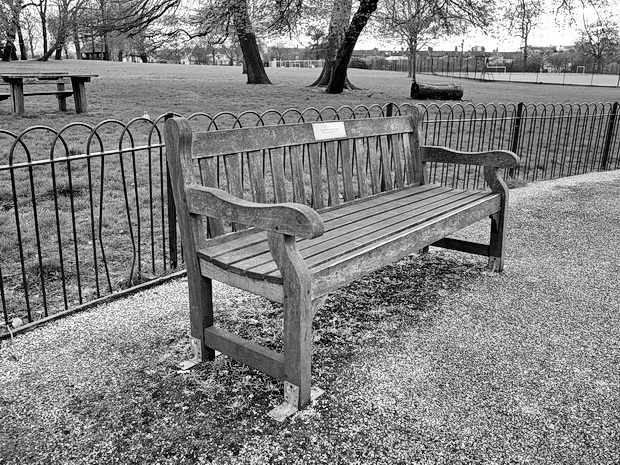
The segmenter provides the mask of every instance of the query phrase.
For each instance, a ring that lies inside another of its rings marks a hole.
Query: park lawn
[[[68,123],[78,121],[95,124],[110,117],[125,122],[146,113],[153,118],[170,111],[186,116],[196,112],[205,112],[212,115],[226,110],[236,114],[245,111],[263,112],[270,109],[283,110],[290,108],[304,109],[310,107],[316,108],[379,104],[383,105],[389,102],[401,103],[409,101],[411,80],[405,73],[354,69],[349,70],[350,79],[361,90],[347,91],[339,95],[326,94],[323,90],[307,87],[319,75],[320,69],[298,68],[268,68],[267,72],[274,85],[247,85],[239,67],[192,66],[168,64],[148,64],[66,60],[43,63],[33,61],[2,64],[2,72],[55,72],[66,71],[99,74],[87,86],[89,114],[75,115],[70,97],[67,113],[59,112],[54,97],[26,97],[26,115],[21,117],[11,115],[8,101],[0,102],[0,128],[18,132],[32,125],[43,124],[58,129]],[[620,89],[608,88],[477,81],[425,75],[420,75],[418,81],[425,83],[446,83],[457,82],[464,87],[463,103],[553,102],[559,103],[606,102],[620,99]]]

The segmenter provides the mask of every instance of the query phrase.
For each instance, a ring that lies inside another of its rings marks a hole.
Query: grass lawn
[[[411,82],[404,73],[350,69],[350,78],[361,90],[347,91],[340,95],[329,95],[320,90],[307,87],[319,74],[319,69],[295,68],[268,68],[267,72],[273,82],[273,86],[249,86],[239,67],[188,66],[177,65],[119,63],[68,60],[57,62],[40,63],[35,61],[3,63],[1,72],[56,72],[65,71],[91,73],[100,75],[86,85],[89,113],[80,115],[74,114],[72,98],[67,101],[69,110],[66,114],[58,111],[55,97],[26,97],[25,105],[27,114],[21,118],[9,114],[10,102],[0,102],[0,128],[18,131],[35,124],[43,124],[58,128],[71,121],[83,121],[93,124],[109,118],[115,118],[124,122],[147,113],[152,117],[171,111],[187,116],[195,112],[206,112],[212,114],[223,111],[238,113],[248,110],[261,112],[270,109],[305,108],[309,107],[322,108],[328,106],[384,104],[391,101],[401,103],[408,100]],[[612,88],[570,87],[498,82],[484,82],[461,80],[464,91],[463,101],[475,103],[500,102],[552,102],[557,103],[606,102],[620,99],[620,90]],[[418,81],[426,83],[450,83],[456,79],[421,75]]]
[[[447,464],[462,463],[611,464],[620,463],[620,323],[618,283],[620,172],[614,171],[538,183],[513,191],[507,245],[507,267],[503,274],[486,274],[483,258],[432,249],[429,255],[405,259],[332,295],[316,317],[314,331],[313,383],[326,391],[314,405],[280,425],[264,415],[282,399],[281,386],[269,378],[223,356],[188,373],[177,370],[176,363],[187,357],[187,283],[179,280],[32,331],[0,345],[0,464],[268,464],[272,463]],[[215,287],[219,321],[272,347],[280,343],[280,309],[265,301],[223,286]],[[478,237],[483,231],[475,226],[468,233]]]

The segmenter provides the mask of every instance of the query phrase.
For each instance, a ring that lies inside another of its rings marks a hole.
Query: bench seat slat
[[[325,225],[329,230],[334,227],[330,222],[339,221],[354,214],[371,215],[375,210],[384,211],[386,201],[396,201],[418,195],[420,199],[427,195],[435,195],[436,191],[443,189],[436,185],[417,186],[413,189],[407,189],[376,195],[371,198],[361,199],[332,208],[324,209],[320,213]],[[205,249],[198,251],[202,258],[211,261],[217,257],[221,266],[227,267],[227,263],[235,262],[234,257],[226,258],[222,256],[239,251],[242,257],[249,252],[253,252],[252,248],[259,245],[261,253],[268,251],[267,238],[266,233],[255,230],[248,230],[238,233],[221,236],[210,241]]]
[[[444,203],[452,196],[462,196],[462,192],[446,189],[432,191],[427,191],[420,194],[393,200],[388,204],[379,205],[374,208],[357,211],[351,209],[351,214],[342,216],[333,221],[324,223],[326,230],[319,240],[305,241],[298,241],[298,248],[306,259],[314,254],[323,250],[333,244],[338,244],[350,240],[357,240],[358,236],[362,236],[377,229],[377,224],[386,221],[398,222],[403,220],[407,214],[419,214]],[[243,275],[248,272],[256,277],[271,272],[264,269],[253,269],[263,265],[276,269],[268,247],[258,244],[252,248],[239,250],[234,253],[214,258],[213,261]]]
[[[443,237],[453,233],[488,216],[489,212],[501,209],[501,195],[490,195],[459,209],[404,231],[400,234],[375,243],[310,270],[312,277],[312,288],[313,298],[317,298],[343,286],[363,276],[410,254],[421,248],[431,244]]]
[[[449,215],[453,212],[478,200],[488,197],[488,194],[469,195],[464,194],[460,196],[455,196],[448,200],[445,206],[438,207],[439,203],[434,203],[421,208],[419,212],[413,211],[406,212],[402,215],[394,217],[388,221],[380,222],[358,229],[353,230],[342,234],[335,240],[318,245],[312,249],[300,250],[311,273],[317,267],[333,261],[342,256],[349,255],[356,251],[367,247],[379,241],[389,241],[390,237],[399,235],[408,230],[442,215]],[[245,272],[248,276],[258,278],[264,275],[268,281],[281,282],[281,275],[276,266],[270,262],[259,269],[250,269]]]
[[[355,229],[343,235],[341,240],[322,245],[313,250],[318,253],[310,254],[310,250],[307,251],[306,265],[311,269],[333,260],[337,257],[350,253],[354,250],[362,248],[379,240],[388,240],[392,236],[397,235],[413,227],[445,214],[449,215],[456,210],[488,197],[488,194],[478,194],[468,195],[464,193],[460,195],[455,195],[447,199],[445,205],[438,202],[426,204],[417,211],[414,210],[395,217],[388,221],[382,221],[362,229]]]
[[[324,235],[313,240],[298,240],[298,247],[312,274],[317,270],[321,270],[330,263],[369,247],[376,243],[388,242],[392,236],[398,237],[407,231],[433,221],[436,217],[450,217],[455,211],[458,217],[460,211],[477,202],[483,201],[480,208],[488,216],[496,211],[497,195],[486,192],[462,191],[446,188],[430,189],[417,187],[418,202],[412,200],[415,196],[402,196],[393,200],[381,195],[383,202],[368,209],[356,208],[347,209],[348,203],[341,208],[326,212],[332,219],[324,218],[326,230]],[[200,258],[210,261],[221,268],[259,280],[264,279],[277,284],[282,283],[279,271],[270,254],[265,232],[257,232],[211,247],[199,251]],[[369,204],[374,198],[366,199]],[[397,192],[402,194],[405,190]]]

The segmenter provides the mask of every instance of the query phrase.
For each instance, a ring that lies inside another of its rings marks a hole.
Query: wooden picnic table
[[[73,94],[76,113],[80,114],[87,111],[87,100],[86,96],[85,83],[90,81],[92,77],[96,77],[99,75],[89,74],[55,73],[40,73],[16,74],[0,74],[0,78],[10,85],[10,94],[0,94],[0,99],[11,97],[12,113],[23,114],[25,111],[24,100],[24,96],[45,95],[56,95],[59,101],[59,109],[66,112],[66,98]],[[56,81],[57,86],[55,90],[24,92],[24,80],[33,80],[42,83],[46,81]],[[70,79],[72,88],[70,91],[65,89],[64,79]]]

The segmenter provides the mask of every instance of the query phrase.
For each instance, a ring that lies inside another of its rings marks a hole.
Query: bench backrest
[[[221,188],[238,197],[262,203],[296,202],[305,204],[319,210],[388,190],[424,183],[424,169],[421,161],[417,110],[408,115],[328,122],[305,123],[201,132],[193,132],[191,143],[187,141],[194,162],[193,173],[184,173],[185,182],[200,181],[204,186]],[[210,217],[209,222],[210,235],[215,236],[227,231],[229,227]]]

